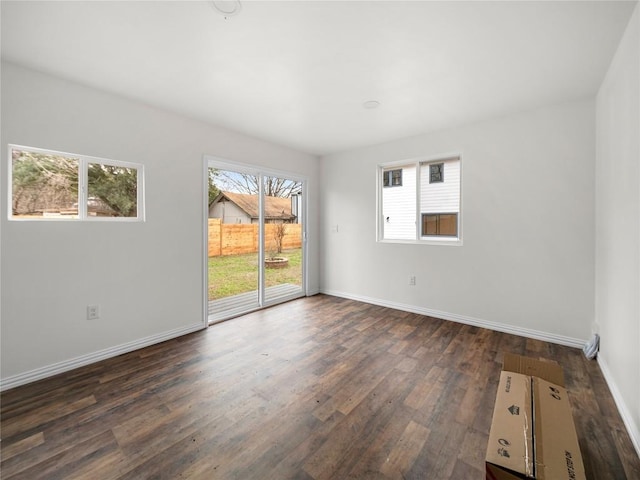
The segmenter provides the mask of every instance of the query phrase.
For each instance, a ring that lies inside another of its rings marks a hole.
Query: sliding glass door
[[[264,226],[263,249],[265,253],[264,270],[265,285],[264,294],[267,303],[301,293],[303,285],[303,225],[301,216],[302,190],[303,182],[277,176],[264,176],[263,180],[264,202]]]
[[[213,323],[270,305],[305,295],[305,271],[304,226],[305,180],[292,175],[208,158],[206,163],[207,189],[207,255],[207,310],[209,323]]]

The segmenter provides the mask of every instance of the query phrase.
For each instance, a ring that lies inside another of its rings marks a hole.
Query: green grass
[[[208,267],[208,297],[209,301],[257,290],[258,286],[258,253],[251,254],[214,257],[209,258]],[[289,258],[289,267],[280,269],[265,269],[266,274],[265,283],[267,287],[288,283],[296,285],[302,285],[302,249],[284,250],[279,256]]]

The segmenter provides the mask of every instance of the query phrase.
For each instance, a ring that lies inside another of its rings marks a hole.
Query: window
[[[429,164],[429,183],[436,183],[443,182],[443,171],[444,163],[438,163],[436,164]]]
[[[392,170],[383,171],[383,179],[384,177],[383,187],[402,186],[402,169],[396,169]]]
[[[78,219],[82,220],[93,219],[143,220],[143,165],[115,161],[26,147],[9,145],[9,169],[11,205],[9,215],[10,219],[45,220]]]
[[[461,244],[461,158],[456,156],[429,160],[418,160],[401,164],[385,165],[379,166],[381,178],[378,212],[378,239],[382,241],[393,241],[434,243],[451,242]],[[384,187],[391,186],[394,171],[402,171],[402,179],[398,188],[389,189]]]
[[[448,214],[422,214],[422,236],[444,236],[457,237],[457,213],[450,213]]]

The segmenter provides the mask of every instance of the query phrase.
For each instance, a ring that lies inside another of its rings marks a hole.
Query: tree
[[[258,178],[253,175],[221,170],[218,173],[217,182],[219,186],[220,190],[227,190],[247,194],[255,195],[259,193],[259,187]],[[288,198],[301,191],[301,183],[287,179],[276,177],[265,177],[264,188],[264,192],[265,196]]]
[[[273,233],[277,254],[281,254],[282,252],[283,240],[285,236],[287,231],[287,227],[285,223],[275,223]]]
[[[92,163],[88,165],[88,196],[91,198],[97,198],[103,202],[109,209],[113,211],[115,216],[130,217],[135,217],[137,214],[137,170],[135,169],[105,164]]]
[[[208,168],[208,204],[211,205],[211,204],[219,194],[220,190],[216,184],[216,180],[219,174],[219,170],[212,168]]]
[[[79,159],[71,157],[17,150],[12,150],[12,214],[31,214],[48,210],[56,210],[77,209],[79,182]],[[137,210],[137,169],[99,163],[87,163],[88,187],[88,201],[99,201],[111,215],[127,217],[136,216]]]
[[[78,160],[61,156],[44,154],[19,150],[12,150],[12,214],[29,214],[48,209],[70,207],[73,202],[77,201],[78,187]]]

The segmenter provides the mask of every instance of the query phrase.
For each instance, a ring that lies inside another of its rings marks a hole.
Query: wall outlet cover
[[[92,320],[99,319],[99,306],[97,305],[88,305],[87,308],[87,320]]]

